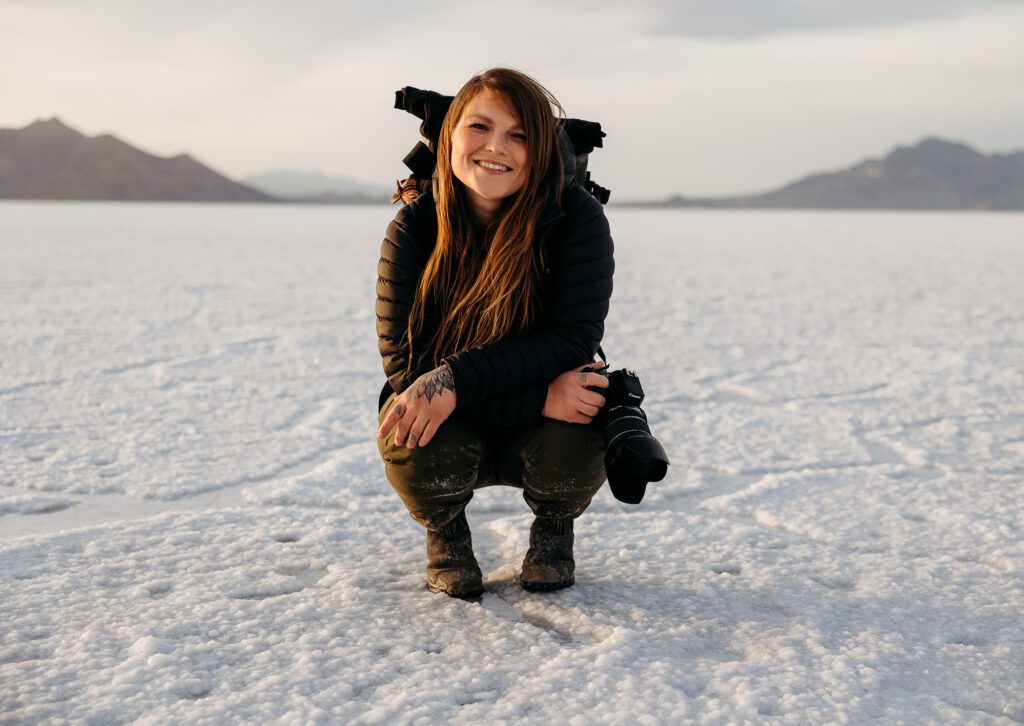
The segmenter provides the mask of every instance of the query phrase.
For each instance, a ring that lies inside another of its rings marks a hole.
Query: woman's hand
[[[561,374],[549,384],[542,416],[572,423],[589,424],[605,402],[605,398],[595,391],[588,390],[588,387],[608,388],[609,382],[604,376],[588,372],[587,369],[604,367],[604,362],[593,362]]]
[[[393,442],[400,447],[404,441],[409,449],[428,444],[439,427],[452,414],[456,406],[456,395],[453,376],[446,363],[421,376],[408,388],[396,397],[395,403],[383,421],[377,433],[379,439],[384,439],[397,424],[397,432]]]

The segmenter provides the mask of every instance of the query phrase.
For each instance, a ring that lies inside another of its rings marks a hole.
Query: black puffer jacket
[[[485,422],[504,425],[523,425],[539,421],[549,383],[561,373],[592,361],[602,338],[611,294],[614,268],[613,243],[601,204],[574,181],[567,181],[561,207],[550,197],[538,225],[538,239],[547,245],[547,265],[541,285],[542,307],[538,322],[526,333],[446,357],[453,374],[459,411]],[[376,289],[376,325],[384,370],[388,378],[380,395],[379,407],[393,391],[401,393],[420,375],[435,367],[427,360],[407,375],[408,349],[402,342],[419,277],[434,246],[437,232],[436,210],[432,194],[428,192],[400,210],[388,228],[381,248]],[[435,322],[426,317],[424,337],[429,335]],[[417,340],[413,350],[423,350],[423,343]]]

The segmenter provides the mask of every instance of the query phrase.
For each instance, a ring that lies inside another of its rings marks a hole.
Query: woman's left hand
[[[405,441],[409,449],[428,444],[442,423],[452,414],[456,406],[456,394],[453,377],[449,367],[444,364],[433,370],[424,374],[397,397],[393,406],[379,427],[377,435],[379,439],[384,439],[397,424],[397,430],[393,443],[400,447]]]

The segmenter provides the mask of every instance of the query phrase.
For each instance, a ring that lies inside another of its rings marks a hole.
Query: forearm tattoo
[[[418,398],[426,398],[429,403],[434,397],[442,395],[446,390],[454,392],[455,390],[454,380],[450,369],[448,365],[443,365],[424,375],[417,383],[414,394]]]

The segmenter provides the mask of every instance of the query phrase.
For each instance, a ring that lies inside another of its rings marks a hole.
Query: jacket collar
[[[563,208],[555,199],[553,195],[547,198],[545,206],[542,208],[538,222],[538,228],[542,228],[565,217],[566,214]],[[562,196],[564,200],[571,186],[577,183],[573,176],[565,175],[563,184]]]
[[[564,211],[561,206],[557,203],[553,196],[547,199],[545,206],[542,210],[538,222],[538,228],[542,228],[566,216]]]

